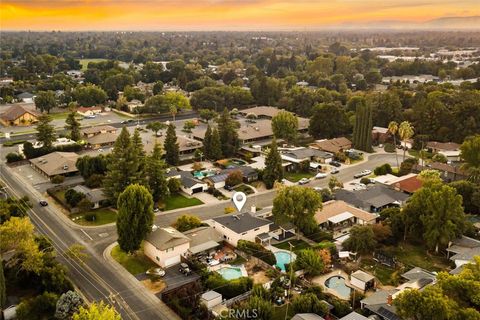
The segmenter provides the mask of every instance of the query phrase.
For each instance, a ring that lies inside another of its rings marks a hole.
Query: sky
[[[387,21],[411,22],[412,25],[440,17],[456,17],[480,15],[480,0],[50,0],[0,0],[0,30],[61,30],[65,31],[86,30],[269,30],[316,30],[327,27],[347,26]]]

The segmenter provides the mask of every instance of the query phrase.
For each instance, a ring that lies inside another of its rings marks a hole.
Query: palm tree
[[[414,128],[411,124],[411,123],[407,121],[403,121],[400,125],[398,129],[399,136],[402,142],[404,142],[403,145],[403,161],[405,161],[406,143],[406,141],[410,139],[414,134]]]
[[[397,168],[399,168],[398,157],[398,155],[396,149],[396,134],[398,130],[398,123],[394,121],[391,121],[388,126],[388,132],[390,132],[393,136],[394,143],[395,149],[395,154],[396,158]]]
[[[176,107],[177,106],[171,105],[169,108],[171,115],[172,113],[173,121],[175,121],[175,115],[176,115],[178,111]]]

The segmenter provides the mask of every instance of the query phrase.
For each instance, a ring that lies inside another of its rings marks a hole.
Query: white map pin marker
[[[246,202],[247,198],[244,192],[235,192],[232,198],[233,201],[235,206],[240,213],[242,209]]]

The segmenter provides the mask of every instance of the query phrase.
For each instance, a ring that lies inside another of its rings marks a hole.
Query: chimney
[[[254,214],[256,213],[256,207],[257,206],[253,205],[251,207],[251,213]]]
[[[389,294],[387,298],[387,304],[391,306],[393,301],[393,298],[391,294]]]

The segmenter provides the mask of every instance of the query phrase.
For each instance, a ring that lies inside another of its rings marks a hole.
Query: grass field
[[[68,115],[71,112],[61,112],[59,113],[50,113],[49,115],[52,119],[56,120],[61,119],[66,119]]]
[[[149,269],[153,267],[157,267],[157,265],[147,257],[143,253],[143,247],[135,254],[130,255],[121,250],[118,245],[113,248],[111,252],[111,256],[120,264],[130,273],[134,275],[140,274],[145,272]]]
[[[180,194],[174,194],[167,198],[165,201],[163,209],[165,211],[182,208],[199,205],[204,203],[200,200],[195,198],[188,198]]]
[[[88,63],[93,62],[98,62],[105,61],[108,59],[99,58],[95,58],[93,59],[80,59],[80,63],[82,67],[82,71],[85,71],[87,69]]]
[[[439,256],[435,256],[431,254],[427,253],[425,248],[421,246],[416,246],[409,244],[401,243],[394,247],[386,247],[382,250],[391,256],[394,256],[396,259],[407,267],[407,269],[417,266],[425,269],[431,271],[440,271],[445,269],[449,267],[449,262],[446,258]]]
[[[302,240],[290,240],[292,241],[281,242],[283,243],[272,245],[275,247],[281,249],[288,250],[290,249],[289,242],[294,246],[293,251],[293,252],[297,252],[304,249],[310,248],[310,245],[306,242]]]
[[[80,225],[89,226],[97,226],[106,224],[116,222],[117,217],[117,213],[112,210],[104,208],[105,209],[99,209],[93,210],[83,213],[76,214],[70,215],[70,218],[76,223]],[[88,214],[92,214],[96,214],[96,221],[87,221],[84,217]],[[72,219],[77,217],[81,218],[74,220]]]

